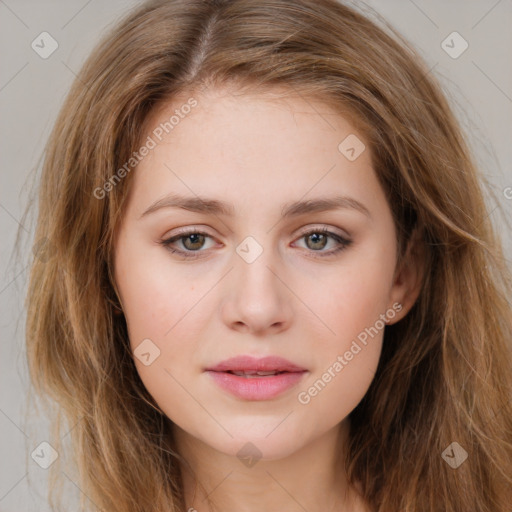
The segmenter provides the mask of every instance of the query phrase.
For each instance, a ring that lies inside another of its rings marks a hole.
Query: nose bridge
[[[243,324],[252,331],[260,331],[273,327],[286,325],[291,315],[290,298],[282,281],[280,259],[278,253],[273,246],[268,246],[272,237],[267,237],[261,242],[252,236],[247,236],[236,248],[233,272],[231,274],[227,303],[224,308],[225,320],[228,324],[239,326]]]
[[[249,296],[263,294],[267,302],[276,299],[276,295],[280,294],[280,289],[279,280],[276,275],[276,268],[280,268],[279,259],[277,252],[271,244],[272,237],[268,236],[263,240],[261,235],[258,241],[254,236],[248,236],[236,247],[236,252],[238,257],[235,266],[235,278],[240,284],[244,292],[248,292]]]

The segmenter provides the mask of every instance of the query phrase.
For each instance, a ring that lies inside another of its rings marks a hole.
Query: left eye
[[[313,252],[319,252],[320,250],[325,248],[328,243],[329,239],[334,240],[335,244],[335,248],[329,251],[322,252],[319,256],[327,256],[338,252],[350,245],[351,241],[341,236],[326,229],[316,229],[303,234],[298,240],[305,239],[306,243]],[[311,245],[307,243],[311,241]]]
[[[305,239],[307,244],[314,254],[321,257],[332,255],[348,247],[353,242],[324,228],[307,231],[300,236],[297,240]],[[190,259],[201,257],[199,253],[207,252],[199,250],[202,248],[206,238],[212,238],[207,233],[196,231],[184,232],[159,242],[160,244],[164,246],[172,253],[178,254]],[[333,239],[338,246],[329,251],[320,251],[326,247],[329,239]],[[185,248],[185,250],[172,247],[177,242],[181,242]]]

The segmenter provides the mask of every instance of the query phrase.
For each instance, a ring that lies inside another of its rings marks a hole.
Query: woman
[[[67,416],[81,474],[82,505],[117,511],[239,510],[466,511],[506,512],[512,496],[511,278],[483,199],[481,180],[451,110],[437,85],[408,47],[350,8],[330,0],[235,0],[223,2],[160,0],[143,4],[121,21],[90,56],[64,104],[49,143],[42,177],[36,240],[46,240],[53,250],[33,263],[27,301],[27,353],[34,382],[40,392],[51,394]]]

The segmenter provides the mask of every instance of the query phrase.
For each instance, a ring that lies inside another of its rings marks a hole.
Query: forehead
[[[376,192],[369,148],[363,137],[346,118],[326,103],[282,89],[245,92],[227,88],[183,93],[155,109],[148,118],[144,140],[152,139],[155,145],[137,167],[134,184],[139,193],[148,199],[170,192],[222,197],[233,204],[247,200],[266,203],[271,200],[280,204],[296,200],[307,195],[309,191],[323,196],[334,190],[369,196]],[[353,160],[346,157],[347,139],[360,154]]]
[[[288,124],[292,122],[301,124],[303,128],[307,125],[316,130],[332,131],[339,129],[339,124],[350,125],[353,131],[358,127],[359,132],[367,128],[348,106],[320,93],[313,95],[295,87],[283,86],[267,86],[260,88],[247,86],[243,87],[231,83],[216,87],[210,86],[181,92],[171,99],[157,105],[146,119],[145,130],[149,134],[154,127],[171,119],[173,113],[180,116],[172,122],[177,124],[188,118],[193,118],[200,123],[206,122],[210,125],[216,123],[218,128],[222,120],[229,119],[231,123],[239,118],[247,119],[249,115],[253,121],[248,125],[255,125],[262,116],[275,122],[281,121]],[[194,108],[187,108],[190,103],[194,103]],[[177,136],[178,129],[172,136]],[[268,132],[273,126],[268,126]]]

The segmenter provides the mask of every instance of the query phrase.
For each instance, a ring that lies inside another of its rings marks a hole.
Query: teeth
[[[269,376],[278,374],[280,372],[274,371],[246,371],[248,372],[240,371],[232,371],[231,373],[235,374],[235,375],[244,377],[249,378],[255,378],[259,376]]]

